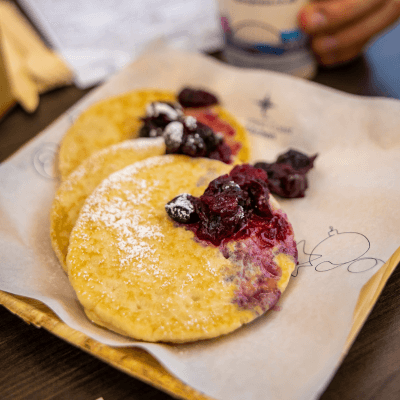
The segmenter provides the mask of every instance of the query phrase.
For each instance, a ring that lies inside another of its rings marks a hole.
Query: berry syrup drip
[[[281,295],[277,284],[281,276],[281,270],[274,260],[275,254],[280,253],[287,254],[297,261],[297,251],[293,236],[293,231],[282,210],[272,210],[269,200],[268,179],[266,172],[248,165],[241,165],[233,168],[229,175],[223,175],[212,181],[202,196],[197,198],[187,194],[183,194],[176,197],[168,203],[165,208],[169,216],[180,225],[194,232],[196,238],[201,242],[219,247],[223,255],[241,268],[231,277],[236,281],[237,288],[233,302],[242,308],[263,312],[275,305]],[[228,244],[232,242],[236,243],[233,247]],[[254,273],[255,268],[258,272]]]
[[[225,143],[223,135],[214,132],[209,126],[198,121],[192,116],[184,116],[180,105],[176,105],[171,103],[151,103],[147,108],[147,116],[142,119],[144,124],[140,130],[139,136],[144,137],[152,137],[163,136],[165,140],[167,154],[184,154],[193,157],[205,157],[221,161],[229,164],[231,161],[232,152],[230,147]]]
[[[270,191],[284,198],[300,198],[305,196],[305,192],[308,187],[308,182],[306,176],[307,172],[312,168],[317,155],[310,157],[302,153],[292,149],[278,156],[277,160],[273,163],[259,162],[253,165],[257,168],[260,168],[267,172],[268,176],[268,186]]]

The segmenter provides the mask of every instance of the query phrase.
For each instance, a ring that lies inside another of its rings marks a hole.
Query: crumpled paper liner
[[[0,167],[0,216],[5,223],[0,228],[0,290],[40,300],[57,313],[60,319],[29,305],[27,300],[17,300],[10,294],[3,294],[0,300],[10,308],[112,364],[159,387],[185,398],[193,398],[194,394],[181,382],[213,398],[230,400],[246,398],[263,399],[315,399],[324,390],[400,258],[398,235],[400,216],[397,204],[400,188],[393,174],[398,172],[400,143],[398,128],[400,121],[400,101],[384,99],[367,99],[343,94],[306,81],[268,72],[238,70],[201,55],[160,49],[148,54],[80,102],[34,140]],[[279,311],[272,311],[229,335],[213,340],[183,345],[170,345],[136,342],[96,327],[87,321],[66,278],[51,249],[47,217],[57,184],[54,173],[54,158],[59,141],[79,113],[98,100],[135,88],[149,87],[176,90],[187,84],[204,87],[218,94],[224,106],[244,124],[251,134],[254,161],[262,159],[270,161],[290,146],[310,154],[319,153],[314,169],[309,174],[310,186],[305,199],[280,200],[291,221],[298,241],[300,264],[279,303]],[[150,352],[169,373],[165,373],[159,365],[137,355],[143,350]]]

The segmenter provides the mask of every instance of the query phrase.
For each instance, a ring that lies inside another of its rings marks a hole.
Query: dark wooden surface
[[[44,330],[31,327],[0,305],[0,399],[18,399],[37,400],[54,399],[95,400],[102,396],[106,400],[140,399],[145,400],[166,400],[172,397],[116,370],[104,363],[61,340]],[[355,342],[320,400],[351,400],[355,399],[400,400],[400,271],[398,267],[393,274]],[[320,69],[314,81],[352,94],[400,98],[400,30],[398,26],[376,44],[362,57],[347,65],[333,69]],[[90,90],[81,91],[72,86],[50,92],[42,96],[38,110],[29,116],[17,105],[0,121],[0,163],[44,128]]]

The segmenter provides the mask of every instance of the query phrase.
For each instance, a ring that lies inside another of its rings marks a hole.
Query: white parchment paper
[[[351,327],[353,313],[361,288],[379,269],[400,245],[400,213],[398,205],[400,194],[400,101],[389,99],[363,98],[344,94],[307,81],[269,72],[234,69],[203,55],[161,49],[148,54],[81,101],[0,167],[0,290],[41,300],[70,326],[103,343],[113,346],[139,346],[149,351],[169,370],[187,384],[214,398],[230,400],[241,399],[303,400],[316,399],[332,377],[342,358],[342,352]],[[254,161],[262,160],[271,161],[290,147],[311,154],[319,153],[314,168],[309,174],[309,187],[306,198],[280,201],[294,227],[299,249],[299,265],[279,303],[278,310],[269,312],[254,322],[227,336],[213,340],[184,345],[173,345],[138,343],[95,326],[87,320],[65,275],[52,251],[49,236],[49,211],[58,182],[54,170],[55,158],[60,140],[79,113],[98,100],[130,90],[146,87],[180,90],[185,85],[203,87],[217,94],[223,105],[237,117],[251,133]]]

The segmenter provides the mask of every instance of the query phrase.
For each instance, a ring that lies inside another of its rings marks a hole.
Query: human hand
[[[361,53],[364,47],[370,39],[396,21],[400,16],[400,0],[314,0],[300,10],[298,17],[300,28],[310,35],[311,46],[319,62],[324,65],[334,65],[343,63],[352,59]]]

